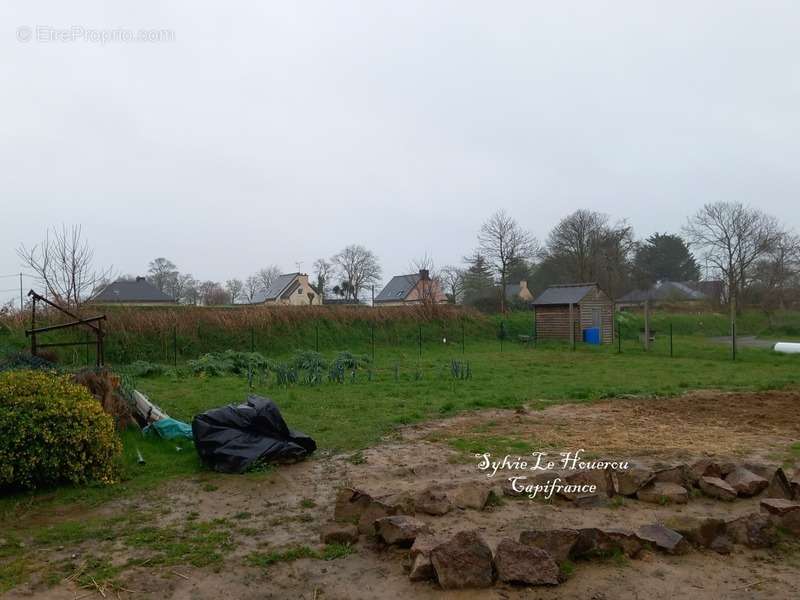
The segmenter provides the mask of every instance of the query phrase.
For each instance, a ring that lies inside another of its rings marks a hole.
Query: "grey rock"
[[[498,579],[503,582],[530,585],[557,585],[559,581],[559,567],[549,553],[539,548],[519,543],[505,538],[498,544],[494,558]]]
[[[686,475],[691,484],[697,484],[701,477],[707,476],[714,477],[722,477],[722,471],[719,464],[714,460],[709,458],[705,458],[697,461],[688,466],[686,470]]]
[[[402,515],[395,515],[381,518],[375,521],[375,529],[378,535],[386,544],[404,546],[410,547],[418,536],[423,533],[430,533],[430,529],[427,524],[413,517]]]
[[[726,525],[724,520],[710,517],[700,517],[688,515],[676,515],[663,522],[666,527],[677,532],[686,538],[691,544],[702,547],[710,548],[716,539],[725,534],[726,530]]]
[[[437,546],[431,551],[431,561],[438,581],[441,587],[446,590],[453,589],[490,587],[493,583],[494,576],[492,554],[491,550],[486,542],[476,530],[458,532],[452,539]]]
[[[325,544],[353,544],[357,542],[359,534],[357,527],[349,523],[331,523],[324,525],[321,534],[321,541]]]
[[[608,529],[590,528],[581,528],[571,554],[575,558],[589,558],[597,556],[604,557],[619,551],[630,557],[637,557],[643,548],[641,540],[634,532],[626,530],[613,528]]]
[[[725,477],[725,481],[736,491],[739,496],[746,497],[757,495],[767,488],[769,483],[768,480],[744,468],[737,468]]]
[[[559,495],[568,500],[572,500],[589,496],[594,496],[609,497],[609,491],[613,492],[613,485],[611,481],[610,473],[605,470],[594,469],[592,470],[586,470],[570,472],[562,478],[565,485],[576,486],[581,486],[583,489],[576,491],[560,491]]]
[[[659,465],[653,469],[653,477],[655,481],[667,482],[677,484],[685,487],[691,484],[687,475],[687,465],[683,464],[676,465]]]
[[[446,492],[442,489],[435,487],[431,487],[420,492],[415,499],[415,508],[417,512],[433,515],[441,515],[445,514],[451,510],[452,506],[451,502]]]
[[[488,500],[491,489],[485,485],[474,483],[470,483],[461,485],[449,491],[447,495],[450,499],[452,504],[458,508],[467,509],[482,510],[485,506]]]
[[[334,511],[334,520],[341,521],[357,522],[367,507],[372,501],[372,496],[363,491],[352,488],[346,487],[340,489],[337,493],[336,501]]]
[[[662,525],[656,524],[641,526],[637,532],[637,534],[642,541],[651,544],[656,548],[671,554],[683,554],[689,551],[690,546],[687,540],[679,533]]]
[[[579,536],[579,530],[564,528],[562,529],[540,530],[528,530],[520,532],[519,542],[523,544],[539,548],[549,553],[557,563],[562,563],[571,557],[572,551]]]
[[[698,481],[698,485],[703,493],[711,497],[726,501],[736,500],[737,494],[736,490],[723,480],[718,477],[703,476]]]
[[[720,554],[726,555],[731,553],[733,549],[733,543],[730,538],[726,535],[722,535],[715,538],[709,547],[712,550]]]
[[[610,472],[611,480],[614,493],[623,496],[632,496],[636,494],[638,490],[650,482],[655,476],[654,472],[649,469],[639,466],[633,466],[629,469],[611,470]]]
[[[688,491],[682,486],[675,483],[663,481],[655,481],[640,489],[637,493],[637,497],[640,501],[659,504],[684,504],[688,502]]]
[[[419,554],[413,558],[409,574],[409,579],[412,581],[423,581],[435,579],[435,574],[431,560],[429,555]]]
[[[397,506],[391,506],[386,504],[380,500],[372,499],[360,516],[357,525],[359,532],[367,534],[371,534],[375,533],[375,522],[380,519],[396,514],[397,510]]]
[[[775,471],[768,485],[766,495],[767,498],[775,498],[789,500],[794,500],[794,491],[782,468],[775,469]]]
[[[782,517],[790,513],[800,511],[800,503],[790,501],[790,500],[775,498],[766,498],[761,500],[760,507],[763,512]]]
[[[772,519],[768,514],[763,514],[755,512],[736,518],[726,521],[726,531],[728,536],[736,543],[744,545],[751,548],[768,548],[775,544],[777,540],[777,532]]]

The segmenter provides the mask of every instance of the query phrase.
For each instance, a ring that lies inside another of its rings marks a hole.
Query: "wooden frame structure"
[[[75,346],[96,346],[96,366],[101,368],[104,364],[104,338],[103,323],[106,319],[106,315],[100,315],[83,319],[71,312],[45,298],[32,290],[28,291],[28,297],[32,298],[31,309],[31,328],[25,331],[26,337],[31,337],[31,354],[36,357],[38,349],[45,348]],[[94,341],[83,341],[48,343],[38,343],[37,335],[52,331],[71,328],[85,326],[93,332],[95,337]],[[72,318],[73,322],[36,328],[36,314],[37,302],[41,302]]]

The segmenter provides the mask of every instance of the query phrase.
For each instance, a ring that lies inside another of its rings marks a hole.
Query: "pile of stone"
[[[559,492],[559,496],[576,504],[590,506],[602,503],[605,499],[617,496],[630,497],[645,502],[661,504],[686,504],[693,494],[699,492],[706,496],[726,501],[730,501],[743,497],[757,496],[766,490],[765,497],[800,501],[800,470],[789,479],[783,469],[753,464],[738,465],[731,462],[720,462],[710,459],[702,459],[690,464],[659,465],[652,467],[634,464],[627,469],[614,469],[579,471],[540,471],[525,483],[544,485],[557,479],[567,485],[593,484],[596,488],[594,493],[582,494]],[[514,489],[511,483],[506,482],[501,489],[505,495],[518,496],[526,493]]]
[[[375,536],[385,545],[408,549],[409,578],[414,581],[435,580],[444,589],[491,586],[495,581],[526,585],[556,585],[562,581],[562,567],[566,562],[620,554],[635,559],[644,549],[682,555],[693,547],[709,549],[724,554],[730,553],[736,544],[752,548],[767,548],[776,542],[779,528],[800,536],[800,482],[797,475],[789,479],[782,469],[775,470],[767,480],[765,468],[723,464],[705,459],[689,465],[676,465],[652,469],[637,467],[623,471],[573,473],[565,477],[606,482],[606,487],[597,489],[599,494],[629,496],[648,502],[687,502],[694,487],[711,497],[727,500],[766,493],[760,504],[760,511],[729,519],[681,515],[632,530],[609,528],[554,529],[522,531],[517,539],[502,539],[493,551],[477,530],[463,531],[448,539],[436,535],[430,525],[416,518],[415,514],[442,515],[455,508],[483,510],[496,489],[480,484],[469,484],[452,488],[430,487],[417,494],[395,494],[377,497],[353,488],[344,488],[338,491],[333,522],[324,527],[321,536],[324,543],[356,543],[361,535]],[[586,499],[577,497],[570,500],[578,502]]]

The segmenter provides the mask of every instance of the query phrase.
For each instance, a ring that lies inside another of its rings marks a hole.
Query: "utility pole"
[[[23,310],[24,305],[23,294],[23,274],[21,271],[19,274],[20,288],[19,290],[20,294],[20,312],[24,311]]]

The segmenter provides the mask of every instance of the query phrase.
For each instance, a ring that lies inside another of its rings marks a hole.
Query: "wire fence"
[[[499,361],[505,353],[541,351],[643,355],[665,358],[704,358],[716,360],[742,360],[747,353],[769,351],[775,342],[750,335],[739,336],[734,325],[729,325],[730,335],[710,335],[708,330],[687,328],[684,322],[675,327],[673,322],[663,319],[649,327],[649,336],[640,322],[619,317],[614,319],[612,339],[606,335],[601,344],[585,342],[580,331],[571,339],[544,339],[538,335],[533,315],[505,319],[499,318],[486,322],[455,320],[447,322],[408,324],[353,323],[346,327],[331,327],[329,323],[321,321],[283,331],[254,327],[234,332],[195,330],[187,333],[176,325],[153,334],[107,331],[105,343],[107,361],[112,364],[127,364],[140,360],[175,366],[209,353],[219,353],[229,350],[258,353],[268,358],[283,359],[304,350],[330,355],[344,351],[366,358],[373,363],[411,362],[430,359],[461,359],[478,354],[497,355]],[[57,360],[77,365],[91,364],[96,360],[95,349],[90,343],[79,348],[57,351]],[[71,340],[88,341],[88,331],[72,333]]]

